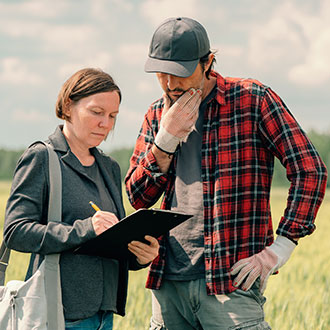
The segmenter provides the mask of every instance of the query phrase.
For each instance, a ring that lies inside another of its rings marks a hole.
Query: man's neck
[[[204,100],[209,94],[212,90],[216,84],[216,78],[212,76],[210,76],[208,80],[205,76],[204,86],[202,96],[202,100]]]

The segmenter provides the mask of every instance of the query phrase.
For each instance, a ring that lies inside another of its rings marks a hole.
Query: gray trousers
[[[161,289],[152,291],[152,305],[153,313],[150,326],[150,330],[213,330],[238,329],[244,329],[267,330],[271,329],[267,322],[265,322],[263,308],[266,298],[259,292],[259,282],[255,283],[250,290],[245,291],[238,289],[230,294],[210,296],[206,295],[206,287],[204,278],[190,281],[174,281],[164,280]]]

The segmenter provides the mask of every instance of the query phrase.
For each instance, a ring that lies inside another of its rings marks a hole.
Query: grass
[[[309,237],[300,240],[298,245],[288,263],[281,269],[279,274],[270,278],[265,294],[267,298],[265,306],[266,319],[274,330],[326,330],[330,328],[330,242],[328,237],[330,230],[329,216],[330,212],[330,197],[326,196],[316,219],[317,230]],[[115,315],[114,330],[128,329],[140,330],[147,329],[151,315],[151,302],[150,291],[144,288],[147,273],[147,269],[130,273],[127,313],[124,318]],[[14,279],[23,279],[27,267],[28,255],[14,252],[11,257],[11,261],[7,273],[7,280]],[[271,205],[275,228],[283,212],[286,202],[286,190],[276,188],[272,193]],[[0,182],[0,228],[2,228],[5,204],[9,194],[10,182]],[[125,207],[128,213],[133,211],[124,195]]]

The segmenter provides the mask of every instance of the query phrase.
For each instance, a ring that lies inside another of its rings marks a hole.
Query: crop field
[[[274,330],[330,330],[330,242],[329,238],[330,230],[330,197],[326,196],[318,214],[316,221],[317,230],[311,236],[301,240],[287,264],[281,269],[278,275],[271,276],[265,294],[267,301],[265,305],[265,311],[266,319]],[[114,329],[119,330],[133,329],[138,330],[147,330],[151,314],[150,291],[144,288],[147,273],[147,269],[130,273],[129,291],[126,316],[124,318],[115,316]],[[23,279],[26,271],[29,255],[13,252],[7,274],[6,280],[17,279]],[[273,189],[271,202],[273,218],[275,228],[283,212],[286,202],[286,189]],[[0,182],[0,220],[1,238],[5,206],[11,184],[7,182]],[[132,210],[125,198],[125,207],[129,214]]]

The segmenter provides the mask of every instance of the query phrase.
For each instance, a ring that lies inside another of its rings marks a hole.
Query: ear
[[[68,118],[70,118],[71,113],[72,101],[69,99],[68,99],[64,102],[63,109],[63,114]]]
[[[205,66],[205,71],[206,73],[212,64],[212,62],[214,58],[214,54],[212,52],[209,56],[208,61]]]

